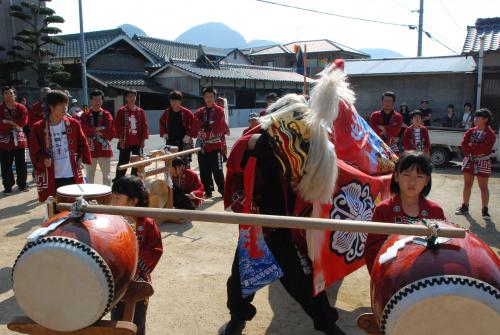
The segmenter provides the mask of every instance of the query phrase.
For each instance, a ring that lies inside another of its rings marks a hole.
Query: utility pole
[[[422,45],[423,31],[423,27],[424,7],[424,0],[420,0],[419,18],[418,31],[418,45],[417,56],[420,57],[422,56]]]
[[[85,41],[84,36],[83,19],[82,4],[82,0],[78,0],[79,2],[79,10],[80,32],[80,57],[82,72],[82,80],[83,98],[84,106],[88,106],[88,101],[87,82],[86,59]]]
[[[480,37],[480,45],[478,63],[478,72],[476,100],[476,110],[480,108],[481,108],[482,85],[483,70],[484,50],[485,35],[483,32]]]

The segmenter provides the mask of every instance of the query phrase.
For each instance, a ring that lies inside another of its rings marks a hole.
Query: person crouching
[[[172,161],[172,166],[169,172],[173,182],[173,203],[175,208],[194,210],[202,203],[204,191],[204,188],[198,175],[192,170],[187,168],[184,160],[180,158],[177,158]]]

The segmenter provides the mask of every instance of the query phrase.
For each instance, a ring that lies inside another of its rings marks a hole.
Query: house
[[[121,28],[84,33],[85,39],[88,83],[89,89],[98,88],[104,90],[106,97],[104,107],[114,113],[123,103],[123,93],[128,87],[137,90],[139,103],[148,113],[148,119],[156,125],[160,114],[168,105],[168,93],[175,89],[183,92],[185,99],[184,103],[188,108],[195,109],[202,104],[201,93],[204,86],[214,86],[220,94],[228,99],[231,110],[230,115],[234,114],[237,125],[246,124],[247,116],[250,110],[261,108],[265,105],[265,97],[270,91],[282,94],[289,92],[302,92],[305,77],[294,72],[292,68],[283,68],[252,65],[246,54],[237,49],[223,49],[182,43],[149,37],[137,36],[129,38]],[[71,80],[66,85],[72,95],[81,98],[81,72],[79,34],[58,35],[66,43],[62,46],[50,46],[55,55],[50,61],[63,64],[72,75]]]
[[[416,109],[420,107],[420,100],[425,99],[429,100],[429,106],[433,111],[433,119],[439,119],[446,111],[448,104],[454,104],[460,113],[465,102],[474,102],[476,89],[476,62],[472,57],[460,56],[442,56],[434,57],[397,58],[345,60],[345,70],[357,96],[356,107],[363,116],[368,117],[372,111],[380,109],[381,105],[380,99],[383,91],[393,91],[396,95],[396,109],[403,102],[407,103],[410,109]],[[440,122],[434,122],[437,126]]]
[[[461,55],[472,56],[478,64],[478,61],[481,35],[484,35],[483,77],[481,95],[481,107],[488,107],[492,112],[497,126],[500,116],[500,17],[494,18],[481,18],[477,19],[475,25],[467,27],[467,34]]]
[[[296,62],[294,50],[295,44],[302,47],[307,46],[307,72],[309,77],[314,77],[335,59],[339,58],[346,59],[362,59],[371,57],[368,54],[328,39],[322,39],[318,40],[312,40],[291,42],[287,44],[241,50],[252,60],[255,65],[281,67],[296,67]]]

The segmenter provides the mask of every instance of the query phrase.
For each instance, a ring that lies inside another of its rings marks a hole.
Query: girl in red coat
[[[190,169],[186,168],[185,161],[181,158],[177,158],[172,161],[172,166],[169,172],[172,178],[173,184],[173,192],[174,190],[173,199],[174,207],[181,209],[189,209],[191,210],[197,208],[201,203],[203,199],[204,189],[202,182],[196,173]]]
[[[432,167],[429,161],[422,152],[409,151],[400,156],[397,162],[391,181],[391,190],[392,196],[379,204],[375,209],[372,219],[375,222],[400,223],[411,223],[421,219],[431,219],[444,220],[446,219],[442,208],[436,203],[425,198],[431,190],[431,177]],[[380,248],[386,239],[388,235],[368,234],[365,249],[365,260],[369,271],[371,271],[375,258]]]
[[[465,133],[461,144],[461,148],[464,158],[462,164],[462,169],[464,176],[463,203],[455,212],[456,215],[463,215],[468,213],[470,196],[474,180],[474,176],[477,176],[478,184],[481,192],[482,208],[482,216],[486,221],[491,218],[488,211],[489,195],[488,182],[491,171],[491,162],[490,158],[496,139],[495,132],[491,129],[490,124],[492,120],[491,112],[487,108],[482,108],[475,112],[474,117],[474,127],[470,129]]]
[[[430,143],[429,134],[427,128],[422,123],[422,112],[419,110],[415,110],[410,113],[410,115],[412,122],[411,126],[407,127],[404,134],[403,146],[405,151],[413,150],[423,152],[428,159],[430,156]]]
[[[35,170],[35,179],[39,197],[39,201],[45,201],[48,196],[55,196],[57,188],[67,185],[84,183],[82,170],[84,164],[91,164],[91,158],[89,148],[79,122],[73,119],[65,116],[68,103],[68,97],[64,92],[58,91],[50,91],[46,97],[46,103],[49,109],[49,113],[48,118],[36,122],[31,130],[29,142],[30,150],[30,157]]]
[[[135,280],[138,281],[145,281],[151,283],[151,273],[158,263],[163,252],[162,241],[161,235],[157,225],[154,219],[147,217],[126,217],[136,234],[139,245],[139,258]],[[113,183],[112,190],[112,206],[148,207],[148,200],[149,196],[142,179],[132,175],[119,178]],[[143,300],[136,303],[134,318],[134,322],[137,326],[137,335],[145,334],[145,325],[148,300]],[[111,320],[122,320],[124,311],[125,304],[121,302],[111,311]]]

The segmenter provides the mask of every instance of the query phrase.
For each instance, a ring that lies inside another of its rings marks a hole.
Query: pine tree
[[[13,38],[19,42],[12,50],[7,52],[19,66],[23,65],[32,69],[37,75],[37,83],[39,87],[61,84],[70,77],[70,73],[64,71],[64,66],[59,64],[51,64],[49,58],[56,55],[47,48],[51,45],[64,45],[64,41],[55,35],[62,33],[59,28],[50,25],[65,22],[61,16],[56,15],[54,10],[45,6],[45,3],[52,0],[36,0],[34,1],[24,1],[17,5],[11,6],[9,14],[24,23],[26,27]]]

